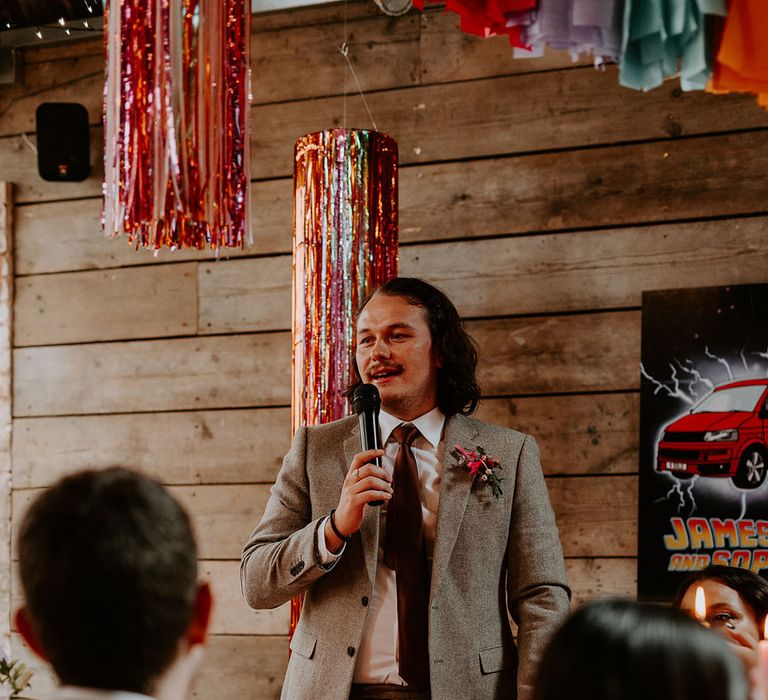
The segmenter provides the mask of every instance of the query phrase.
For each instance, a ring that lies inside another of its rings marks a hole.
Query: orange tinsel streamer
[[[105,44],[107,72],[104,94],[104,231],[109,237],[125,233],[133,244],[153,248],[241,246],[248,241],[249,173],[249,56],[250,10],[249,0],[108,0],[105,7]]]

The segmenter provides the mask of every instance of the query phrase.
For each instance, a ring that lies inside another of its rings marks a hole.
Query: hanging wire
[[[349,57],[349,46],[345,40],[340,47],[340,50],[345,59],[364,104],[370,120],[373,125],[374,130],[378,130],[370,108],[367,101],[363,90],[358,79],[352,63]],[[346,77],[345,79],[345,97],[344,120],[344,125],[346,128]]]
[[[344,79],[343,117],[342,128],[346,129],[347,123],[347,95],[348,91],[347,84],[347,73],[346,68],[343,71]],[[344,21],[343,28],[343,36],[342,47],[346,45],[347,41],[347,0],[344,0],[343,7],[343,17]],[[342,49],[342,55],[345,53]]]
[[[374,130],[378,130],[371,110],[365,96],[364,92],[358,79],[353,65],[349,56],[349,49],[347,27],[347,0],[344,0],[344,12],[343,41],[339,48],[341,53],[352,76],[358,91],[363,102]],[[348,95],[347,76],[347,72],[345,69],[344,74],[344,86],[343,115],[342,128],[346,129],[347,125],[347,99]]]

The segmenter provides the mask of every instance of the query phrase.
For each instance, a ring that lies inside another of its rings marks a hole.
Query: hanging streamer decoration
[[[130,243],[149,248],[196,248],[243,247],[249,240],[249,70],[250,0],[107,0],[105,6],[105,45],[107,72],[104,94],[105,165],[103,228],[107,237],[126,233]]]
[[[397,275],[398,257],[398,202],[397,143],[388,136],[375,131],[344,129],[334,129],[311,134],[298,139],[295,148],[294,184],[293,331],[292,427],[317,425],[348,416],[350,406],[342,394],[353,378],[354,313],[368,293]],[[295,629],[301,609],[301,598],[294,598],[291,609],[291,635]]]

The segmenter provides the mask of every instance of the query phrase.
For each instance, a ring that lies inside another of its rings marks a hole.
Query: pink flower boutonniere
[[[457,444],[454,450],[451,454],[458,459],[458,466],[467,468],[474,479],[476,483],[478,481],[490,484],[494,496],[497,500],[503,493],[501,486],[502,477],[498,473],[503,469],[497,459],[488,455],[482,447],[477,446],[476,451],[466,450]]]

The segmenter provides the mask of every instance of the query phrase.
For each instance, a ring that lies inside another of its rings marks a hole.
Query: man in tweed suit
[[[303,612],[290,645],[292,652],[281,696],[286,699],[410,698],[460,699],[531,698],[536,664],[552,632],[567,613],[569,595],[558,534],[533,437],[471,419],[480,394],[475,377],[477,354],[453,304],[437,289],[419,279],[397,278],[376,291],[364,304],[356,325],[356,364],[360,382],[375,384],[381,395],[380,423],[384,450],[362,452],[356,417],[297,431],[262,518],[245,547],[241,564],[241,585],[246,600],[253,608],[273,608],[304,592]],[[481,447],[500,464],[503,494],[496,499],[488,483],[477,479],[451,455],[457,445],[472,451]],[[509,622],[508,611],[518,627],[516,642]]]

